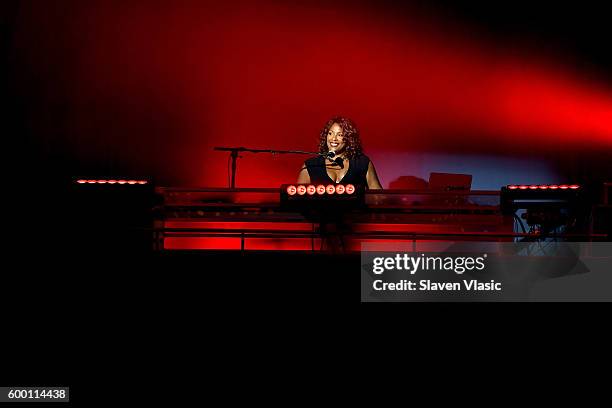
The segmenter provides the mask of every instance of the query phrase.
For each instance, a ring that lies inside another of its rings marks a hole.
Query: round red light
[[[546,185],[541,185],[540,184],[539,189],[543,189],[544,190],[550,188]]]
[[[345,190],[347,194],[353,194],[355,192],[355,188],[354,185],[350,184],[348,184],[347,186],[346,184]]]
[[[86,183],[88,181],[84,180],[77,180],[77,183],[82,184]]]
[[[337,194],[343,194],[345,191],[345,186],[341,184],[337,184],[335,189]]]
[[[301,185],[297,186],[297,193],[300,195],[304,195],[306,192],[306,187],[304,185]]]
[[[581,187],[578,185],[570,185],[569,188],[572,189],[578,189]]]
[[[109,180],[108,182],[109,184],[113,184],[117,183],[117,180]]]
[[[570,187],[567,185],[560,185],[559,188],[562,189],[567,189]]]
[[[317,194],[321,195],[325,194],[326,190],[326,187],[323,185],[318,185],[316,188],[316,190]]]
[[[145,180],[141,180],[136,183],[143,185],[148,183],[147,182],[146,180]]]
[[[289,185],[286,189],[288,195],[295,195],[297,191],[296,187],[293,185]]]
[[[530,189],[534,190],[538,188],[538,186],[536,185],[530,185],[529,188]]]
[[[95,184],[96,182],[96,180],[88,180],[87,183],[90,184]]]
[[[550,185],[549,188],[552,189],[557,189],[559,188],[558,185]]]
[[[524,185],[520,185],[519,188],[519,189],[523,190],[528,189],[528,186]]]
[[[306,189],[307,193],[310,195],[312,195],[316,193],[316,187],[313,185],[308,185]]]
[[[516,185],[509,185],[508,188],[509,189],[513,190],[518,188],[518,186]]]
[[[107,182],[107,180],[98,180],[97,183],[100,184],[106,184]]]
[[[125,180],[118,180],[118,183],[121,184],[125,184],[128,182]]]
[[[326,189],[327,194],[334,194],[335,192],[335,186],[330,184],[330,185],[327,186]]]

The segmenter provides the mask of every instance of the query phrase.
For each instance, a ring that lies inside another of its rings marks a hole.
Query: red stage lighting
[[[105,179],[79,179],[74,181],[79,184],[124,184],[137,185],[135,184],[143,185],[148,184],[148,180],[125,180]]]
[[[308,185],[306,189],[306,190],[309,195],[314,195],[316,192],[316,187],[313,185]]]
[[[341,184],[338,184],[335,189],[336,193],[339,194],[343,194],[345,191],[345,186]]]
[[[326,187],[323,185],[318,185],[316,188],[316,190],[317,194],[321,195],[325,194],[326,190]]]
[[[350,184],[348,184],[347,186],[346,184],[345,190],[347,194],[353,194],[355,192],[355,188],[354,185]]]
[[[306,187],[303,185],[298,185],[297,188],[297,193],[300,195],[304,195],[306,192]]]
[[[548,190],[548,189],[552,190],[563,189],[561,190],[571,189],[576,190],[580,188],[580,185],[576,184],[568,185],[562,184],[564,185],[549,184],[551,185],[545,184],[540,185],[508,185],[506,189],[513,190],[519,189],[524,190],[528,189],[533,190],[539,189],[540,190]]]
[[[297,190],[295,186],[293,185],[291,185],[286,188],[287,194],[291,196],[296,194]]]
[[[330,184],[330,185],[327,186],[326,189],[327,194],[331,194],[330,195],[335,193],[335,186]]]

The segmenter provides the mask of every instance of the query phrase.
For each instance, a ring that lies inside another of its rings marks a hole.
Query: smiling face
[[[346,159],[351,159],[362,154],[362,150],[359,132],[355,125],[350,119],[340,116],[335,116],[328,120],[319,133],[319,153],[326,155],[328,152],[333,151]]]
[[[337,154],[342,153],[346,147],[343,130],[341,126],[337,123],[333,123],[329,129],[327,133],[327,146],[329,151],[333,151]]]

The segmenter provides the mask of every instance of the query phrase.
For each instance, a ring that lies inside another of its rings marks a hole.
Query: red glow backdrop
[[[459,26],[446,26],[418,17],[394,16],[371,6],[318,2],[297,5],[275,1],[241,2],[169,2],[163,5],[146,2],[68,2],[44,7],[34,1],[22,3],[15,43],[25,67],[19,79],[41,101],[33,110],[33,127],[57,129],[48,137],[84,161],[104,162],[109,173],[153,175],[163,184],[215,186],[227,185],[227,155],[211,150],[218,145],[264,148],[316,150],[319,129],[331,115],[342,114],[353,118],[360,127],[366,152],[387,151],[458,151],[500,153],[526,144],[542,151],[576,148],[587,143],[594,149],[612,148],[612,90],[597,80],[585,78],[559,61],[544,60],[526,52],[507,51],[491,42],[477,39]],[[303,158],[245,155],[239,162],[238,187],[274,186],[294,181]]]

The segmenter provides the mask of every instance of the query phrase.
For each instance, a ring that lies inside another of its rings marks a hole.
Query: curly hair
[[[327,135],[332,125],[336,123],[342,128],[343,134],[343,140],[346,145],[345,154],[346,158],[351,159],[362,154],[362,146],[359,132],[353,121],[347,118],[339,116],[335,116],[329,120],[320,132],[319,147],[319,153],[327,153],[329,150],[327,144]]]

